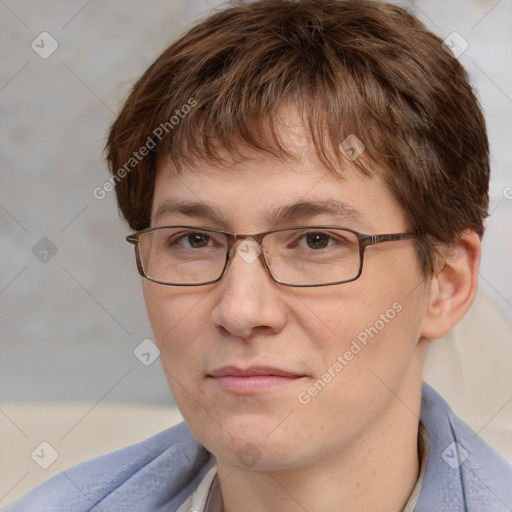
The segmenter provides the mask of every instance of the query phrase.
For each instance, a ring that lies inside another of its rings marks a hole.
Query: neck
[[[249,509],[253,512],[302,512],[306,510],[321,510],[325,512],[358,512],[362,510],[369,512],[401,512],[410,496],[418,479],[420,463],[418,456],[418,431],[421,400],[421,380],[411,385],[410,379],[405,379],[401,390],[385,415],[344,451],[330,454],[328,458],[318,460],[311,466],[269,472],[265,471],[245,470],[218,462],[218,471],[225,512],[235,512]]]

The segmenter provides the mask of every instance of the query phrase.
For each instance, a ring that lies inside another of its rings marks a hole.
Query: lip
[[[213,371],[208,375],[212,377],[219,377],[230,376],[239,377],[262,376],[276,376],[292,378],[297,378],[303,376],[299,374],[276,368],[264,366],[252,366],[246,369],[242,369],[235,366],[224,366]]]
[[[208,374],[208,377],[212,378],[223,390],[238,393],[244,394],[271,389],[295,382],[306,376],[300,374],[273,367],[261,366],[254,366],[244,369],[234,366],[225,366],[215,370]]]

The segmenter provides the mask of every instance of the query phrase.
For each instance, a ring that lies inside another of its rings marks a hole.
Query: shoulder
[[[173,510],[172,505],[179,505],[197,485],[214,462],[213,458],[196,440],[185,423],[180,424],[142,442],[80,464],[62,472],[40,485],[16,502],[5,508],[5,512],[47,512],[115,511],[138,510]]]
[[[512,468],[467,425],[455,415],[443,398],[425,383],[423,390],[421,420],[427,430],[430,441],[430,448],[423,486],[416,511],[431,510],[470,511],[492,510],[496,512],[512,510]]]

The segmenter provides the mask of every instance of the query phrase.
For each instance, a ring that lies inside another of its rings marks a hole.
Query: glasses
[[[370,235],[362,234],[350,229],[330,226],[316,226],[284,228],[251,235],[237,234],[209,228],[186,226],[166,226],[149,228],[127,236],[126,240],[134,246],[138,270],[141,276],[160,284],[178,286],[199,286],[218,282],[223,276],[235,252],[249,264],[260,258],[273,280],[282,285],[298,287],[311,287],[341,284],[356,280],[362,274],[365,247],[382,243],[417,238],[418,233],[403,233]]]

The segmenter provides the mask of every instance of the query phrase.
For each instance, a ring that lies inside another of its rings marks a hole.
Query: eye
[[[186,242],[192,248],[202,248],[207,247],[210,241],[210,236],[205,233],[195,232],[197,233],[190,233],[184,236],[179,239],[180,242]]]
[[[173,234],[167,237],[165,244],[168,249],[177,250],[195,250],[197,251],[201,249],[216,250],[225,250],[227,247],[227,240],[223,234],[215,232],[192,231],[181,231]]]
[[[315,231],[306,231],[296,232],[292,238],[292,239],[287,242],[287,249],[299,249],[310,252],[313,251],[326,252],[322,250],[339,251],[351,248],[355,245],[357,245],[357,239],[353,240],[349,238],[350,233],[339,230],[335,232]]]
[[[211,248],[215,246],[220,246],[220,238],[217,242],[214,237],[208,233],[195,231],[183,231],[167,233],[165,229],[159,234],[161,238],[159,238],[162,249],[167,250],[183,250]]]
[[[312,232],[305,235],[305,240],[309,248],[314,249],[322,249],[328,246],[331,238],[328,234],[321,232]]]

